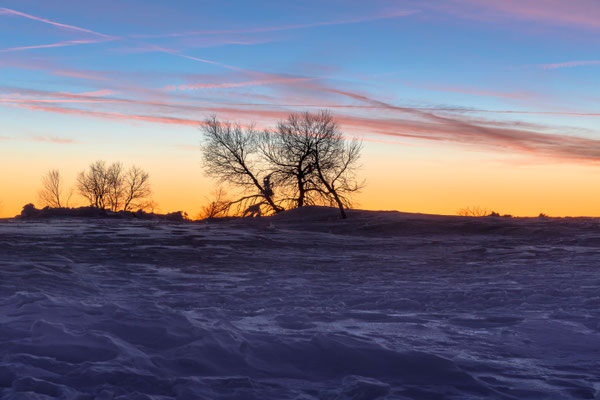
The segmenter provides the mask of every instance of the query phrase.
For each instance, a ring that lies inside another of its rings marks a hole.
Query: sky
[[[600,216],[600,3],[596,0],[423,0],[221,1],[105,0],[98,2],[47,0],[2,0],[0,6],[0,218],[17,215],[24,204],[36,201],[42,177],[49,169],[59,169],[68,188],[74,184],[77,174],[97,159],[139,166],[150,173],[154,200],[162,212],[183,210],[193,217],[208,200],[216,185],[203,171],[200,152],[201,122],[209,116],[268,128],[291,112],[330,109],[346,136],[364,141],[359,177],[367,184],[355,199],[357,208],[455,215],[458,209],[475,206],[513,215]],[[71,205],[84,205],[83,199],[74,197]]]

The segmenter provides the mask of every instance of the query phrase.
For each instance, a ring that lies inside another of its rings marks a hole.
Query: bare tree
[[[280,121],[274,131],[268,131],[263,134],[261,142],[261,150],[271,171],[276,178],[278,185],[292,195],[291,202],[296,207],[312,204],[326,204],[340,208],[341,218],[346,218],[345,208],[352,206],[351,195],[360,190],[363,185],[357,181],[355,176],[362,147],[362,142],[346,140],[332,116],[327,110],[313,113],[290,114],[286,120]]]
[[[134,208],[146,208],[150,204],[148,198],[151,194],[149,174],[137,166],[133,166],[125,171],[121,162],[115,162],[108,167],[104,161],[96,161],[90,165],[86,171],[82,171],[78,176],[76,186],[79,193],[89,201],[90,205],[101,208],[109,207],[111,211],[116,211],[123,210],[128,211]]]
[[[314,169],[318,178],[329,198],[330,205],[338,206],[342,219],[347,217],[345,209],[352,206],[352,194],[359,191],[365,183],[359,183],[356,178],[356,172],[362,148],[362,143],[355,140],[347,141],[342,134],[332,116],[327,110],[315,114],[305,113],[304,118],[313,120],[315,127],[312,134],[317,138],[313,154]]]
[[[473,206],[475,207],[468,207],[460,209],[456,213],[460,216],[462,216],[481,217],[490,215],[490,211],[484,208],[482,208],[478,206]]]
[[[123,165],[119,162],[115,162],[106,169],[107,193],[107,203],[112,211],[118,211],[125,193],[125,182],[123,169]]]
[[[345,209],[352,205],[351,195],[363,187],[355,178],[362,145],[359,141],[347,141],[342,134],[332,116],[327,110],[316,113],[290,114],[288,118],[278,123],[276,129],[258,132],[252,128],[243,129],[238,125],[226,122],[222,123],[214,117],[207,120],[203,129],[204,133],[203,154],[205,168],[208,174],[225,184],[232,184],[245,191],[243,196],[231,204],[244,204],[239,210],[245,210],[255,215],[261,215],[263,206],[267,207],[267,211],[276,213],[283,210],[282,205],[293,207],[315,204],[326,204],[340,208],[341,218],[346,218]],[[275,190],[277,190],[277,201],[275,201]]]
[[[228,122],[221,122],[214,116],[206,120],[202,129],[204,138],[202,145],[203,162],[207,174],[220,182],[239,187],[245,192],[243,196],[231,202],[231,206],[236,205],[240,210],[258,204],[266,206],[269,212],[276,213],[284,210],[274,201],[274,192],[270,174],[263,171],[258,158],[258,147],[259,133],[253,127],[243,128],[239,125]]]
[[[109,189],[106,162],[99,160],[89,165],[88,170],[81,171],[76,180],[76,186],[79,193],[81,195],[89,201],[90,205],[100,208],[105,208],[108,193]]]
[[[147,172],[136,166],[132,166],[124,175],[123,190],[123,210],[128,211],[136,207],[142,209],[149,207],[154,208],[155,204],[147,199],[151,194],[149,175]]]
[[[198,217],[201,219],[205,219],[223,217],[227,215],[230,207],[231,201],[227,197],[226,191],[222,188],[217,188],[213,193],[213,199],[206,205],[202,207]]]
[[[260,142],[260,150],[278,187],[284,190],[287,196],[283,200],[288,202],[291,207],[301,207],[305,205],[317,204],[319,199],[323,193],[319,185],[315,174],[314,153],[319,137],[319,132],[322,127],[319,120],[313,114],[305,113],[303,114],[290,114],[287,119],[278,122],[276,129],[263,131]]]
[[[42,189],[38,192],[38,196],[43,206],[56,207],[62,207],[62,201],[61,203],[63,188],[63,183],[61,175],[57,169],[51,169],[47,174],[42,177]]]

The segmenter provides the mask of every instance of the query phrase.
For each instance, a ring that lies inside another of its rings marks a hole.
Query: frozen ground
[[[5,399],[327,399],[600,399],[600,222],[594,218],[565,220],[441,217],[355,211],[347,221],[336,220],[330,210],[310,209],[262,220],[183,224],[130,220],[58,219],[39,221],[0,220],[0,398]]]

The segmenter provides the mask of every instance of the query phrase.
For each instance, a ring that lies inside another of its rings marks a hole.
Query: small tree
[[[107,203],[112,211],[118,211],[125,192],[125,186],[123,168],[122,164],[119,162],[115,162],[106,169],[107,193]]]
[[[144,208],[149,202],[148,198],[151,194],[149,174],[137,166],[133,166],[125,171],[121,163],[117,162],[107,167],[105,161],[96,161],[89,166],[87,171],[83,171],[78,175],[77,182],[77,188],[79,193],[88,200],[91,206],[102,208],[108,207],[113,211],[123,210],[128,211],[134,208]]]
[[[213,193],[213,200],[206,205],[201,207],[201,210],[198,216],[199,219],[203,219],[216,218],[227,216],[231,203],[231,201],[227,198],[227,194],[223,188],[217,188]]]
[[[468,207],[457,210],[457,214],[460,216],[481,217],[490,215],[490,211],[484,208],[482,208],[478,206],[473,206],[475,207]]]
[[[89,201],[90,205],[100,208],[105,208],[107,195],[109,191],[108,177],[106,163],[103,161],[99,160],[89,165],[88,170],[81,171],[76,180],[76,186],[79,193],[81,195]]]
[[[258,145],[259,133],[253,127],[243,128],[238,124],[227,122],[221,122],[214,116],[206,120],[202,128],[204,139],[202,145],[203,164],[208,175],[216,179],[220,182],[239,187],[244,191],[244,195],[236,200],[232,201],[231,206],[236,205],[241,210],[258,204],[265,207],[272,213],[283,211],[282,207],[275,203],[271,178],[271,174],[262,172],[258,155]]]
[[[150,178],[147,172],[136,166],[132,166],[125,174],[124,178],[123,201],[123,210],[128,211],[134,208],[147,208],[152,203],[152,210],[155,205],[147,198],[151,195]]]
[[[43,207],[47,206],[55,208],[56,207],[62,207],[62,203],[63,183],[61,175],[57,169],[51,169],[47,174],[42,177],[42,189],[38,192],[38,196],[41,202]]]

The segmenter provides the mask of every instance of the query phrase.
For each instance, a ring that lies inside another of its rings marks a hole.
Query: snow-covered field
[[[0,398],[5,399],[362,399],[535,399],[600,398],[600,221],[595,219],[526,219],[441,217],[379,212],[352,212],[346,221],[337,220],[335,211],[309,208],[270,218],[207,224],[101,219],[0,220]]]

